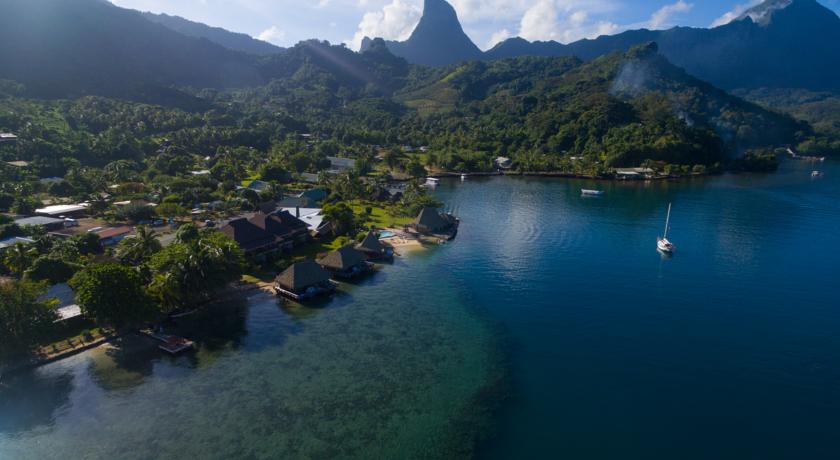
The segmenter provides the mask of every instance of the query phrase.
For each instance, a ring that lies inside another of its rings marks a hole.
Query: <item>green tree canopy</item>
[[[142,280],[138,273],[129,267],[123,265],[110,263],[92,265],[79,272],[71,279],[70,284],[76,293],[76,299],[85,316],[94,319],[98,322],[120,326],[124,326],[136,324],[154,315],[155,309],[151,300],[144,289]]]
[[[4,360],[17,354],[29,351],[43,335],[51,330],[57,315],[52,306],[45,302],[38,300],[44,290],[37,285],[27,281],[12,281],[0,282],[0,338],[0,360]]]

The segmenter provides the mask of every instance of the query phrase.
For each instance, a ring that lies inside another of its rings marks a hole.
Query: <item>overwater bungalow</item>
[[[436,208],[426,207],[420,213],[411,226],[419,233],[446,239],[451,239],[456,236],[459,223],[458,219],[450,214],[441,214]]]
[[[275,279],[274,288],[277,294],[299,301],[331,293],[335,291],[335,285],[331,280],[331,273],[313,261],[304,261],[293,265],[288,268]]]
[[[393,249],[382,244],[377,235],[378,234],[371,229],[361,243],[356,245],[355,249],[363,253],[368,260],[389,260],[393,258]]]
[[[367,261],[364,253],[349,246],[345,246],[335,251],[331,252],[317,262],[319,265],[332,273],[333,277],[343,279],[351,279],[370,272],[371,266]]]

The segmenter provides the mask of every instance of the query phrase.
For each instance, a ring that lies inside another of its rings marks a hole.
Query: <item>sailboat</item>
[[[665,227],[664,236],[657,238],[657,249],[664,253],[671,254],[676,250],[676,246],[669,241],[667,237],[670,226],[670,218],[672,205],[669,202],[668,212],[667,214]]]

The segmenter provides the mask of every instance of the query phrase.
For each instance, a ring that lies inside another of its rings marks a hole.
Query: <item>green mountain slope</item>
[[[40,97],[60,97],[90,94],[137,98],[152,97],[172,86],[214,87],[220,88],[260,84],[264,82],[256,67],[255,58],[223,47],[203,39],[188,37],[145,19],[139,12],[123,9],[98,0],[10,0],[5,2],[0,20],[0,78],[17,81],[26,87],[27,94]]]

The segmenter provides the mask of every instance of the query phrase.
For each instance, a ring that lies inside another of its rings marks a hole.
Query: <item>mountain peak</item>
[[[423,14],[417,26],[406,42],[391,44],[400,49],[397,53],[406,57],[412,62],[428,65],[446,65],[468,60],[481,59],[482,51],[476,46],[464,32],[454,8],[444,0],[425,0]]]
[[[744,20],[748,19],[757,24],[765,27],[770,25],[779,14],[783,14],[787,16],[795,17],[797,21],[821,19],[835,20],[837,16],[834,12],[823,6],[815,0],[766,0],[760,4],[747,10],[736,20]]]

